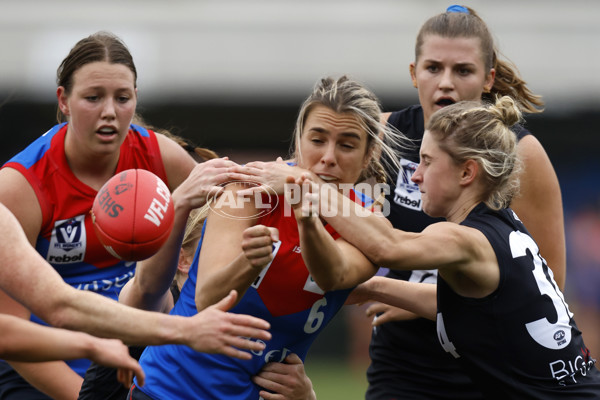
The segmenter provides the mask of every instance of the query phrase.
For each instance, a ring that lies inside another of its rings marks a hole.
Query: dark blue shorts
[[[129,392],[129,393],[127,397],[127,400],[154,400],[143,392],[133,384],[132,385]]]
[[[50,397],[37,390],[19,375],[6,361],[0,360],[0,400],[52,400]]]

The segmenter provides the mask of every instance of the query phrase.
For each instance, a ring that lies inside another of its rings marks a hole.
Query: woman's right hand
[[[221,194],[226,183],[234,180],[230,172],[237,164],[225,157],[225,158],[212,159],[196,165],[185,180],[173,192],[172,196],[176,207],[184,207],[189,210],[203,206],[209,198],[214,198]]]
[[[304,173],[308,173],[308,171],[294,165],[290,165],[279,156],[276,161],[268,162],[257,161],[237,166],[231,168],[232,175],[235,179],[244,180],[258,184],[258,186],[254,186],[241,193],[246,194],[251,194],[257,191],[265,191],[268,193],[280,195],[284,194],[286,181],[288,177],[298,178]]]
[[[242,238],[242,250],[246,258],[252,267],[261,271],[273,258],[273,244],[279,241],[279,233],[277,228],[269,227],[262,225],[255,225],[244,230]]]

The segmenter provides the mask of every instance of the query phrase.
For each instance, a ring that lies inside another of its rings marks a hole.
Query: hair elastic
[[[465,7],[460,5],[450,5],[446,10],[446,12],[450,12],[463,13],[469,14],[469,10]]]

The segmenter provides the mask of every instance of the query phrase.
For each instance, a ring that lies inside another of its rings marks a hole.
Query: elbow
[[[76,324],[74,314],[72,308],[67,304],[58,304],[50,307],[46,307],[46,309],[38,314],[40,318],[46,322],[53,327],[65,329],[72,329],[76,328]]]
[[[329,280],[325,281],[321,280],[319,281],[315,280],[315,282],[319,288],[320,289],[324,292],[327,292],[335,290],[341,289],[341,285],[335,284],[337,283],[333,280]]]
[[[80,327],[81,315],[77,308],[77,304],[82,300],[78,295],[78,289],[70,288],[67,290],[58,292],[47,298],[40,308],[32,311],[43,320],[51,326],[64,329],[76,330]]]
[[[379,238],[372,243],[371,243],[364,253],[367,257],[374,265],[382,267],[389,267],[394,261],[392,256],[394,243],[388,238]]]

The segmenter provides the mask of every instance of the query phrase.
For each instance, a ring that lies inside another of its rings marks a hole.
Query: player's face
[[[459,181],[461,170],[454,162],[448,153],[444,151],[440,148],[438,143],[431,135],[429,131],[425,131],[420,150],[420,162],[418,167],[412,176],[411,180],[417,184],[421,193],[423,211],[433,217],[447,217],[452,214],[456,204],[456,200],[460,194],[460,190]]]
[[[426,35],[421,48],[421,53],[416,64],[412,63],[410,67],[411,76],[418,89],[419,100],[424,112],[424,119],[426,123],[435,111],[453,103],[466,100],[480,100],[485,87],[491,89],[496,71],[486,71],[482,55],[479,38],[448,38],[435,35]]]
[[[367,152],[367,134],[360,125],[357,117],[350,113],[339,114],[327,107],[319,105],[313,108],[308,114],[300,140],[300,158],[298,165],[316,174],[322,179],[337,185],[342,184],[354,184],[358,179],[362,170],[367,166],[369,159]]]
[[[124,140],[135,112],[137,100],[133,73],[126,65],[103,62],[95,62],[84,65],[73,74],[73,84],[71,93],[67,94],[63,87],[59,87],[57,93],[61,110],[68,117],[69,123],[67,141],[69,146],[73,146],[79,151],[89,150],[93,153],[111,153],[117,151]]]

